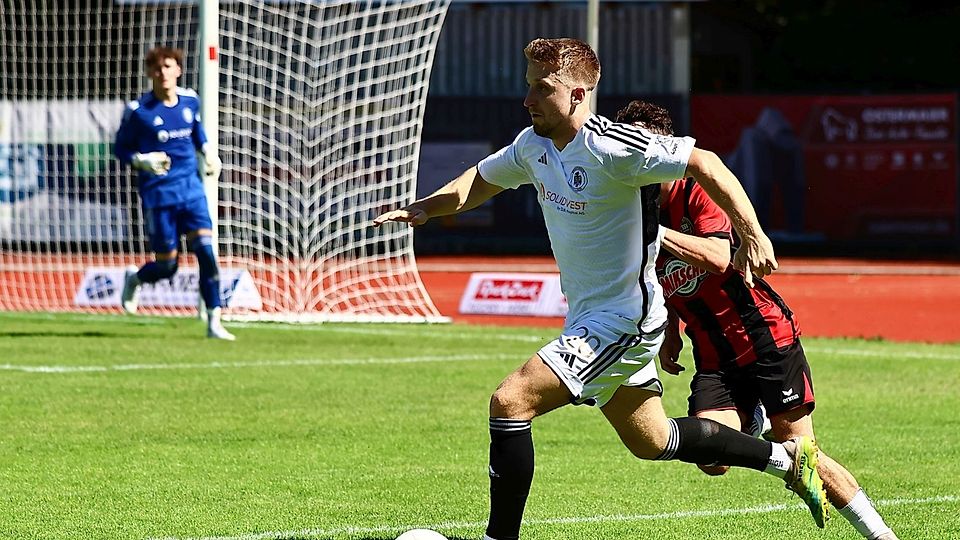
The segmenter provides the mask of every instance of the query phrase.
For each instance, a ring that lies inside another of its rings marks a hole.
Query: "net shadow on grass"
[[[75,332],[63,331],[0,331],[0,338],[17,338],[56,337],[73,338],[82,337],[105,338],[129,338],[129,334],[102,332],[104,331],[79,331]]]

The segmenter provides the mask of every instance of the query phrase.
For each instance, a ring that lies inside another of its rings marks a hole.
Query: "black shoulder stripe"
[[[647,147],[647,144],[641,141],[625,137],[619,134],[608,131],[608,132],[601,135],[617,141],[627,146],[638,149],[642,151],[645,151]]]
[[[651,140],[638,129],[623,124],[609,123],[605,124],[596,117],[591,117],[584,126],[586,129],[602,137],[608,137],[630,147],[645,151],[650,141]]]
[[[637,146],[645,150],[650,141],[650,139],[640,133],[620,129],[617,125],[607,130],[607,135],[611,136],[615,134],[619,135],[629,140],[635,141],[634,146]]]
[[[645,131],[638,127],[630,124],[616,123],[609,128],[612,130],[616,130],[636,136],[648,141],[650,140],[649,135]]]
[[[595,133],[595,134],[603,136],[605,132],[605,129],[595,117],[589,120],[584,126],[584,128]]]

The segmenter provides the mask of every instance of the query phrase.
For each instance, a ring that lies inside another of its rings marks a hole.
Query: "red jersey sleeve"
[[[699,184],[692,180],[686,180],[693,184],[688,201],[688,212],[693,225],[693,235],[704,237],[721,237],[732,241],[732,224],[727,214],[710,198]]]

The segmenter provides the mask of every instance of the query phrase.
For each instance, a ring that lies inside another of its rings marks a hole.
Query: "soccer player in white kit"
[[[664,298],[654,270],[659,246],[659,183],[693,175],[728,214],[744,242],[735,256],[735,265],[750,277],[769,275],[777,266],[772,248],[741,185],[715,154],[695,148],[692,138],[656,135],[640,128],[612,122],[589,111],[590,96],[600,78],[600,64],[591,48],[577,39],[536,39],[526,46],[528,92],[524,102],[533,123],[511,144],[487,158],[429,196],[374,218],[374,226],[396,221],[418,226],[431,218],[470,210],[502,191],[530,182],[536,188],[569,308],[562,333],[504,379],[490,401],[490,515],[485,540],[517,540],[534,469],[531,419],[570,403],[598,406],[630,451],[640,459],[674,459],[694,463],[747,467],[777,475],[805,500],[820,527],[826,519],[826,498],[816,469],[818,450],[814,441],[806,437],[779,444],[756,439],[705,418],[667,419],[660,400],[662,389],[654,364],[666,322]]]

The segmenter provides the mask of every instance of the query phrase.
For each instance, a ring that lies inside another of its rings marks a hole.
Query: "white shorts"
[[[654,361],[664,337],[663,328],[647,334],[626,333],[596,318],[584,318],[570,328],[565,328],[563,334],[540,349],[537,354],[553,371],[574,396],[572,403],[602,406],[607,403],[620,386],[640,387],[662,394],[662,387]]]

